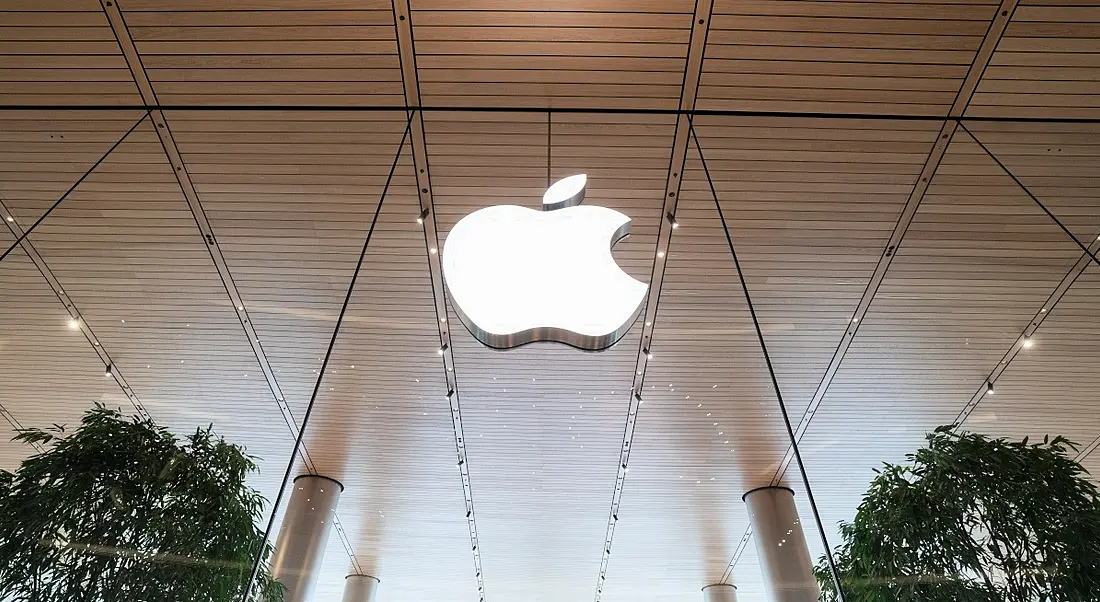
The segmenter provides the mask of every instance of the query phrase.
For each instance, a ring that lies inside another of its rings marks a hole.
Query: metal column
[[[374,597],[380,580],[373,577],[365,575],[357,575],[353,574],[346,577],[345,587],[342,602],[374,602]]]
[[[280,530],[271,565],[272,576],[287,588],[283,602],[307,602],[312,595],[333,523],[334,513],[343,489],[343,485],[334,479],[318,475],[302,475],[295,478],[292,492]]]
[[[729,584],[722,583],[705,586],[702,590],[704,602],[737,602],[736,587]]]
[[[751,490],[742,497],[748,507],[752,529],[767,595],[770,602],[817,602],[820,597],[820,591],[812,571],[812,563],[795,503],[793,490],[785,487],[771,486]]]

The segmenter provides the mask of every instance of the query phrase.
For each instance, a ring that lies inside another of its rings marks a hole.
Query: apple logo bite
[[[442,256],[443,274],[456,314],[478,341],[492,348],[507,349],[538,341],[554,341],[585,350],[605,350],[627,333],[641,309],[649,286],[627,275],[615,262],[610,249],[629,233],[630,218],[620,212],[605,207],[582,205],[587,177],[583,174],[566,177],[549,187],[543,197],[543,212],[511,204],[482,208],[462,218],[447,235]]]

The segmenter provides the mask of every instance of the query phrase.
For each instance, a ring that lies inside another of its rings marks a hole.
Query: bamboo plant
[[[927,435],[927,445],[907,457],[906,465],[886,464],[875,476],[852,521],[840,523],[841,541],[834,553],[846,602],[1082,602],[1100,600],[1100,499],[1084,468],[1068,454],[1077,448],[1064,437],[1045,438],[1039,443],[990,438],[980,434],[956,431],[956,425],[947,425]],[[823,601],[838,600],[824,557],[815,570],[823,592]]]
[[[43,451],[26,459],[15,472],[0,471],[0,599],[15,602],[238,602],[263,535],[256,525],[265,504],[259,493],[245,484],[245,477],[256,468],[253,457],[204,428],[181,440],[147,418],[128,418],[99,404],[86,413],[77,429],[67,432],[64,426],[21,430],[14,440],[42,446]],[[282,587],[264,571],[256,590],[266,600],[282,600]]]

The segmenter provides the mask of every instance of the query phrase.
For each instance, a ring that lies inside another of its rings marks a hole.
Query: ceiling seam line
[[[149,109],[147,115],[155,124],[155,129],[165,154],[171,165],[187,205],[203,238],[209,254],[257,361],[292,437],[296,439],[302,434],[287,402],[245,307],[243,299],[238,291],[213,231],[164,115],[164,110]],[[144,103],[159,106],[155,92],[125,21],[124,15],[116,0],[100,0],[102,8]],[[334,512],[333,523],[338,526],[339,538],[352,564],[359,570],[358,560],[350,541],[344,533],[338,512]],[[303,463],[308,473],[316,473],[316,468],[304,443],[300,447]]]
[[[844,358],[854,339],[860,323],[867,312],[913,219],[958,127],[959,121],[965,113],[1020,0],[1001,0],[949,111],[895,225],[885,248],[814,394],[806,408],[796,430],[796,438],[799,442],[808,429],[814,415],[821,404]],[[772,485],[780,484],[793,456],[789,445],[771,481]],[[725,575],[730,577],[745,546],[741,544],[728,564]],[[743,535],[743,541],[752,536],[750,526]]]
[[[43,277],[57,298],[65,307],[74,328],[79,329],[104,365],[106,375],[112,377],[114,381],[121,389],[140,416],[145,419],[149,419],[150,415],[117,366],[75,303],[65,290],[44,259],[15,220],[5,220],[5,224],[14,236],[23,238],[19,244]],[[6,216],[12,216],[11,211],[0,198],[0,208]]]
[[[368,230],[366,234],[356,266],[353,272],[317,377],[303,419],[302,426],[295,440],[279,490],[273,504],[272,509],[262,541],[253,560],[250,576],[241,598],[241,602],[249,602],[256,581],[264,558],[264,552],[269,542],[279,508],[287,487],[291,482],[291,476],[297,461],[297,453],[304,443],[304,437],[310,418],[315,407],[323,380],[339,335],[359,276],[384,203],[409,134],[408,122],[397,149]]]
[[[460,105],[456,106],[404,104],[400,105],[309,105],[301,104],[237,105],[205,104],[199,105],[145,103],[140,104],[91,105],[73,104],[0,104],[0,112],[15,111],[77,111],[100,112],[135,111],[246,112],[290,111],[295,112],[392,112],[513,113],[525,114],[546,112],[570,114],[643,115],[737,117],[753,117],[871,121],[916,122],[938,122],[961,119],[955,115],[856,113],[797,111],[775,111],[720,109],[695,109],[689,110],[650,108],[578,107],[538,108],[519,106],[485,105]],[[1076,124],[1100,124],[1100,117],[1032,117],[966,116],[967,121],[989,123]]]
[[[422,102],[412,22],[412,12],[409,0],[391,0],[397,49],[406,111],[410,122],[410,146],[416,183],[427,260],[440,346],[437,350],[442,361],[447,387],[445,398],[450,412],[457,464],[463,490],[467,524],[479,602],[485,602],[487,597],[476,522],[476,517],[463,423],[461,404],[453,347],[451,343],[446,292],[443,278],[438,229],[424,123],[424,113],[417,108]]]
[[[652,340],[673,231],[677,224],[675,218],[687,156],[692,116],[697,100],[714,0],[696,0],[692,16],[690,37],[684,64],[684,72],[673,137],[656,242],[642,329],[639,341],[616,472],[616,477],[606,527],[594,598],[594,602],[600,602],[606,578],[622,495],[629,466],[629,458],[639,410],[643,402],[642,393],[648,361],[652,358]]]
[[[841,580],[821,517],[794,433],[772,362],[741,264],[737,256],[734,243],[701,147],[694,128],[690,127],[690,132],[712,195],[720,222],[721,222],[741,288],[754,326],[755,331],[781,413],[790,444],[811,509],[822,544],[825,549],[825,556],[835,590],[834,594],[838,602],[845,602]]]

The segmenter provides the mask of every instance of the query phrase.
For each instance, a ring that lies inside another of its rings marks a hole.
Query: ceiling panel
[[[284,425],[210,259],[151,124],[147,121],[101,165],[102,171],[94,171],[46,221],[29,237],[130,385],[155,420],[179,434],[212,423],[218,433],[263,459],[259,464],[265,472],[254,481],[264,494],[272,498],[279,467],[285,463],[289,449]],[[37,214],[41,204],[25,203],[15,214]]]
[[[556,2],[478,0],[457,4],[443,0],[412,0],[412,20],[422,100],[428,106],[626,107],[675,109],[678,105],[695,3],[681,0],[619,1],[594,3],[571,0]]]
[[[558,345],[536,344],[503,353],[485,348],[461,330],[452,341],[464,418],[469,467],[487,595],[503,599],[563,600],[592,596],[596,582],[636,358],[640,323],[612,349],[595,355]],[[614,247],[617,263],[634,277],[647,282],[651,270],[673,129],[672,121],[665,117],[571,115],[554,117],[548,162],[546,115],[507,115],[462,114],[428,114],[425,126],[438,224],[442,239],[460,217],[487,205],[512,204],[537,207],[549,180],[584,171],[589,177],[584,203],[619,209],[631,218],[631,236]]]
[[[29,227],[115,144],[142,116],[142,112],[132,111],[105,112],[91,111],[0,111],[0,200],[11,209],[22,228]],[[113,165],[100,165],[98,177],[102,180],[126,180],[128,176],[112,173]]]
[[[938,124],[917,122],[699,117],[697,131],[773,360],[793,420],[797,421],[813,396],[823,374],[849,323],[937,135]],[[705,252],[717,265],[732,268],[728,245],[718,222],[708,182],[692,149],[678,215],[707,222],[707,236],[695,240],[682,237],[690,231],[678,229],[671,256],[686,252],[685,262],[691,266],[693,253]],[[696,270],[685,275],[684,294],[697,300],[678,314],[706,325],[706,317],[722,300],[700,294],[716,283],[709,270]],[[690,332],[677,337],[686,361],[695,343]],[[755,336],[750,324],[729,337],[752,340]],[[725,272],[723,286],[739,291],[734,272]]]
[[[894,2],[830,2],[771,0],[736,1],[715,0],[697,106],[702,109],[946,115],[994,15],[998,3],[987,0]]]
[[[1043,117],[1100,117],[1100,102],[1097,97],[1100,87],[1100,49],[1097,39],[1100,34],[1100,4],[1071,0],[1024,0],[1018,6],[966,113],[973,116]]]
[[[1045,123],[977,122],[967,121],[965,126],[1076,236],[1085,243],[1100,235],[1100,208],[1096,200],[1100,190],[1100,123]],[[959,177],[964,167],[956,167],[946,172],[947,166],[940,168],[940,180]],[[983,153],[978,146],[970,146],[968,152]],[[1005,187],[1009,182],[998,183]],[[957,135],[967,137],[966,132]],[[976,161],[985,161],[977,156]]]
[[[850,520],[875,466],[882,462],[898,462],[921,444],[927,431],[954,420],[1079,257],[1081,251],[961,132],[952,142],[941,166],[942,172],[935,177],[831,387],[802,442],[801,450],[827,526],[831,529],[841,519]],[[796,478],[791,468],[787,480]]]
[[[115,37],[99,3],[94,0],[17,0],[5,2],[0,13],[0,103],[18,105],[125,105],[141,104],[141,100]]]
[[[1046,318],[1032,337],[1033,347],[1018,354],[996,381],[995,396],[985,398],[964,424],[965,428],[1018,440],[1028,435],[1033,440],[1041,440],[1044,435],[1063,435],[1084,448],[1100,434],[1100,417],[1096,411],[1100,390],[1100,376],[1095,369],[1100,360],[1100,269],[1094,265],[1086,269]]]
[[[104,366],[81,331],[70,327],[70,317],[33,262],[21,248],[16,248],[0,265],[0,332],[0,373],[4,374],[5,392],[0,397],[0,405],[25,428],[47,428],[54,424],[76,426],[85,410],[97,402],[132,410],[128,400],[113,380],[104,377]],[[13,443],[2,448],[6,464],[14,464],[30,454],[32,447]],[[7,420],[0,420],[0,439],[6,442],[15,434]],[[0,230],[0,246],[5,250],[15,239],[5,228]]]
[[[301,420],[349,282],[404,131],[406,120],[402,113],[293,112],[270,111],[242,113],[178,111],[167,115],[173,135],[277,380],[297,421]],[[408,156],[395,174],[372,244],[385,251],[371,257],[385,262],[385,268],[364,273],[358,287],[384,295],[387,304],[372,318],[386,324],[385,312],[407,320],[408,304],[428,294],[420,288],[424,240],[414,219],[418,211],[408,198],[416,194]],[[378,351],[387,356],[404,343],[382,341]],[[380,374],[378,385],[392,385]]]
[[[404,103],[391,2],[379,0],[360,2],[329,0],[311,2],[306,12],[298,2],[263,0],[230,3],[208,0],[188,0],[167,4],[154,0],[124,0],[119,4],[160,103],[172,105],[219,104],[279,105],[399,105]]]

